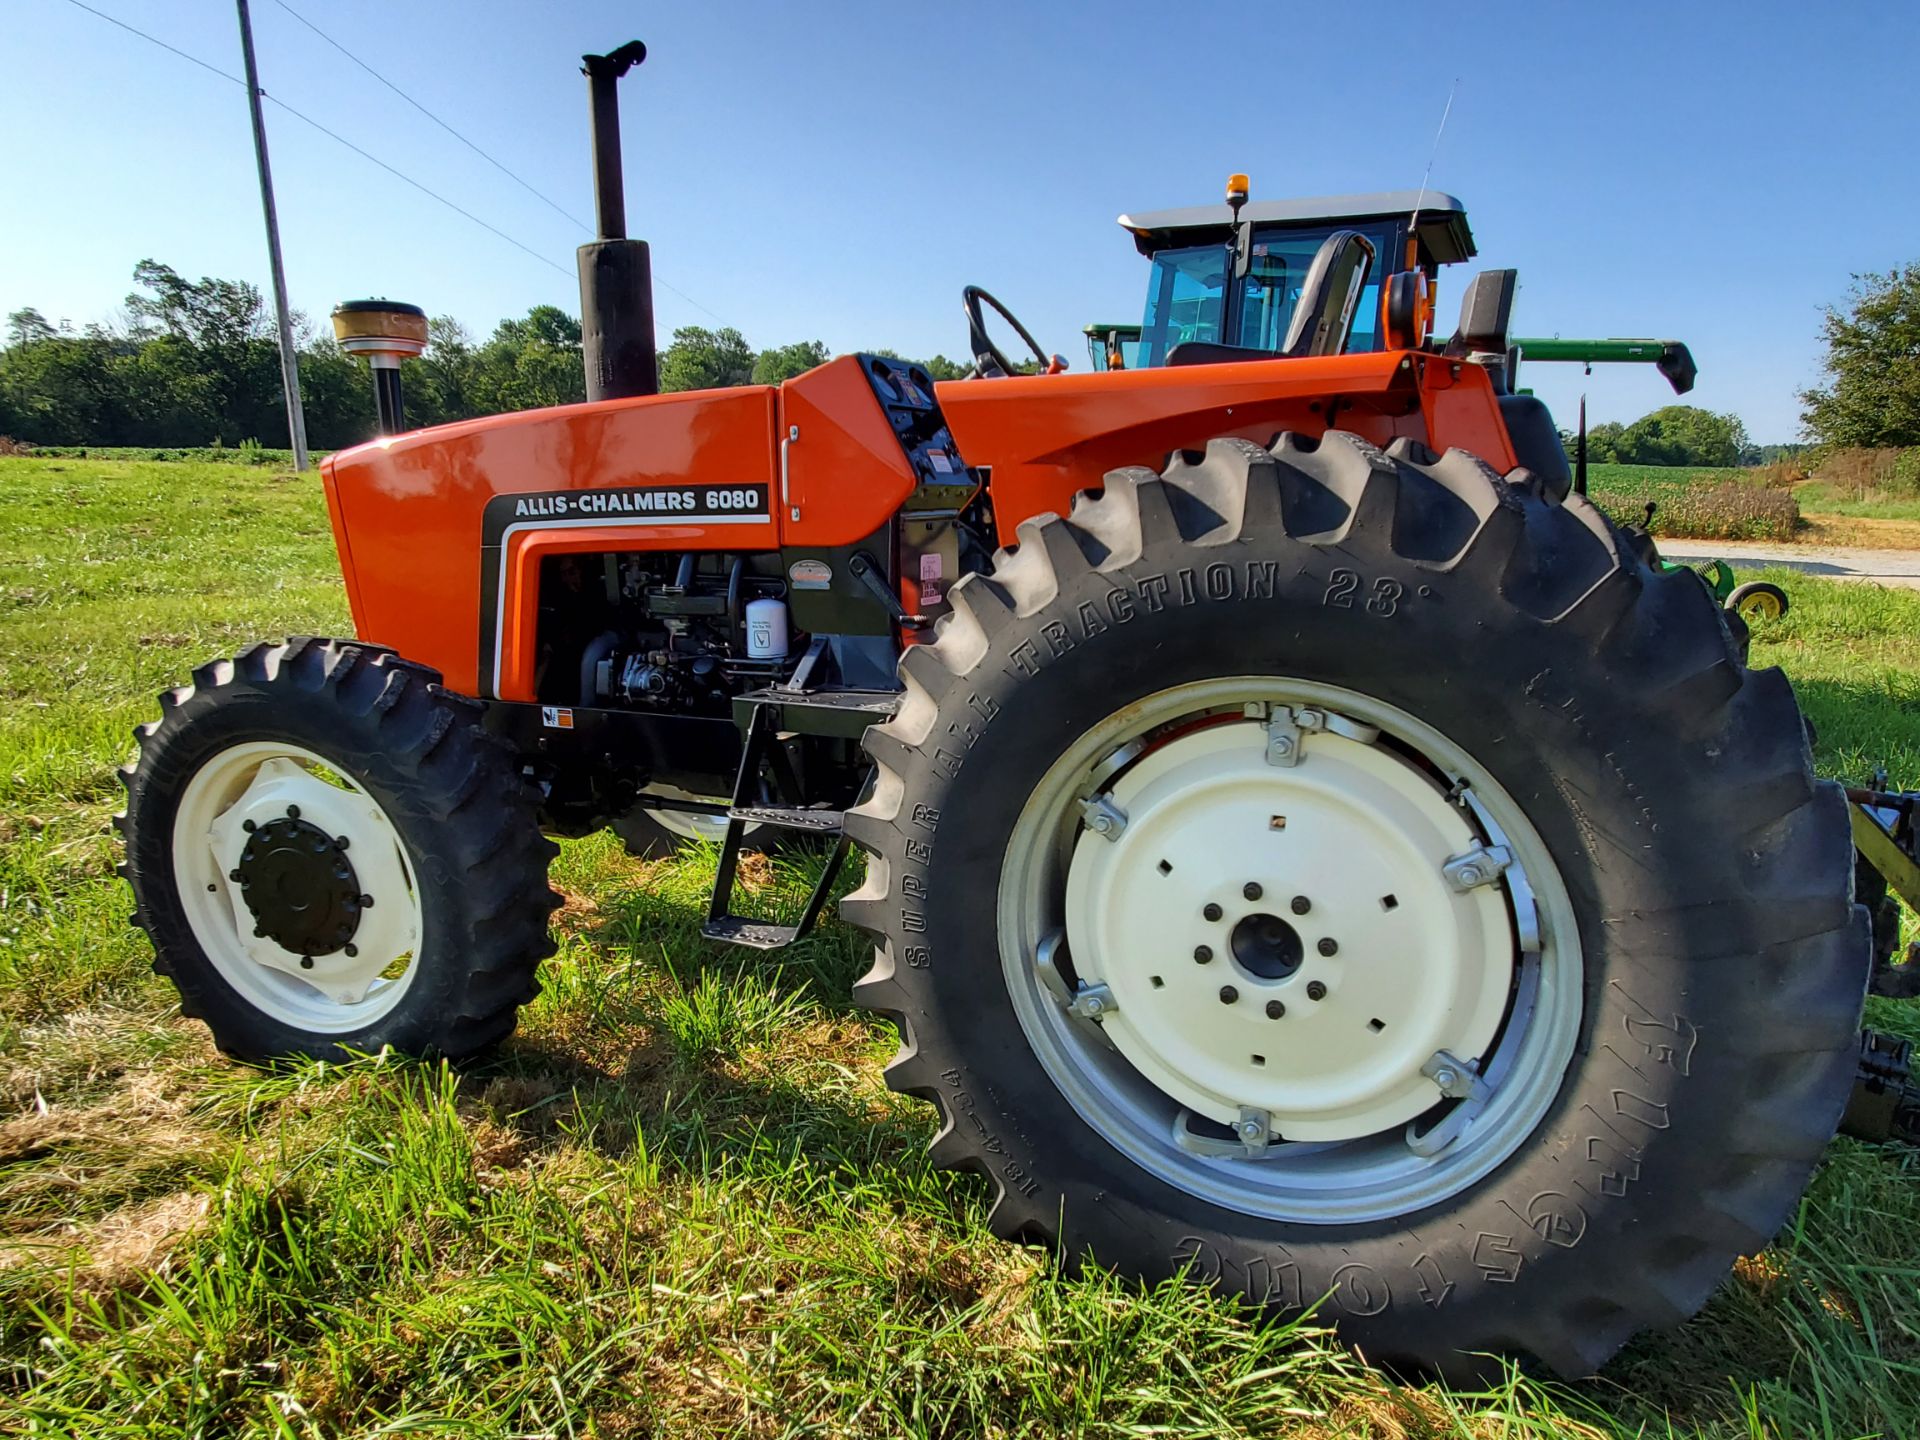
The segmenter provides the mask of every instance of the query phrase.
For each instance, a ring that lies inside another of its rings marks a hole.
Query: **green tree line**
[[[1630,423],[1607,422],[1591,426],[1588,436],[1588,457],[1591,462],[1660,465],[1729,466],[1760,463],[1760,447],[1751,445],[1740,417],[1684,405],[1668,405]]]
[[[273,328],[258,288],[246,282],[211,278],[190,281],[165,264],[143,259],[120,320],[69,334],[29,307],[9,314],[0,355],[0,434],[37,444],[184,447],[254,440],[276,448],[289,444]],[[1818,446],[1879,448],[1920,446],[1920,261],[1892,271],[1856,276],[1847,304],[1830,310],[1823,321],[1825,382],[1802,392],[1804,426]],[[579,321],[556,306],[536,306],[521,318],[503,320],[480,342],[449,316],[431,320],[429,352],[402,367],[410,421],[420,425],[584,400]],[[1589,433],[1590,460],[1679,465],[1764,464],[1799,448],[1752,446],[1738,417],[1675,404],[1633,422],[1596,424]],[[683,327],[659,355],[664,390],[779,382],[829,358],[825,345],[811,340],[756,351],[735,328]],[[335,448],[369,438],[374,425],[370,373],[304,317],[297,325],[309,439],[318,448]],[[966,368],[939,355],[925,363],[936,379],[958,378]]]
[[[0,354],[0,435],[39,445],[188,447],[253,440],[278,449],[289,445],[274,325],[258,288],[246,282],[205,277],[193,282],[159,261],[143,260],[134,269],[135,286],[118,321],[63,333],[32,307],[10,313]],[[585,400],[580,322],[558,307],[542,304],[520,318],[503,320],[480,342],[450,316],[431,318],[427,354],[401,366],[409,423],[418,426]],[[678,328],[659,356],[662,388],[669,391],[781,382],[831,358],[817,339],[756,351],[736,329]],[[295,318],[308,441],[317,449],[341,448],[370,438],[375,427],[371,374],[303,316]],[[936,378],[957,378],[965,369],[939,355],[926,364]]]

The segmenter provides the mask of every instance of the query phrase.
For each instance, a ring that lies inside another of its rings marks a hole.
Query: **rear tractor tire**
[[[1566,1376],[1593,1372],[1635,1331],[1681,1322],[1705,1301],[1736,1258],[1769,1242],[1819,1159],[1849,1091],[1869,960],[1865,912],[1850,905],[1848,817],[1840,790],[1814,780],[1793,692],[1778,671],[1746,671],[1722,615],[1694,575],[1661,573],[1582,497],[1548,497],[1523,472],[1505,480],[1470,455],[1333,435],[1261,446],[1222,439],[1156,473],[1122,469],[1060,516],[1028,520],[990,573],[960,581],[936,640],[905,652],[901,711],[866,738],[877,780],[846,829],[870,855],[866,882],[842,907],[879,945],[856,999],[894,1019],[903,1039],[888,1082],[940,1108],[934,1162],[991,1180],[993,1231],[1154,1281],[1180,1273],[1280,1314],[1314,1305],[1374,1361],[1468,1377],[1491,1351],[1531,1354]]]
[[[547,864],[557,850],[538,828],[538,795],[521,779],[509,748],[481,728],[474,703],[440,688],[436,672],[354,642],[301,638],[202,666],[189,685],[162,696],[163,716],[136,730],[140,754],[121,774],[127,791],[124,874],[138,902],[133,918],[155,945],[155,969],[178,987],[183,1014],[204,1020],[223,1052],[251,1062],[298,1055],[337,1060],[387,1047],[414,1054],[470,1055],[511,1033],[520,1006],[536,994],[535,968],[554,949],[546,921],[560,899],[546,884]]]

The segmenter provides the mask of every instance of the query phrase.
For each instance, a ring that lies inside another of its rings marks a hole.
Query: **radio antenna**
[[[1417,268],[1418,260],[1417,225],[1441,140],[1447,123],[1458,84],[1457,76],[1450,86],[1448,94],[1434,139],[1428,162],[1410,219],[1406,265],[1409,270]]]

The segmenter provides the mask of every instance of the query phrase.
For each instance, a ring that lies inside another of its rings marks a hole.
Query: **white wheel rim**
[[[218,753],[191,776],[176,810],[172,841],[175,882],[193,936],[216,971],[249,1005],[287,1025],[304,1031],[335,1034],[357,1030],[393,1010],[415,979],[424,925],[407,847],[382,807],[332,763],[309,749],[277,741],[243,743]],[[348,938],[337,944],[331,936],[304,954],[256,931],[260,925],[238,875],[252,835],[288,817],[332,837],[363,901]]]
[[[1570,899],[1544,845],[1513,799],[1459,746],[1407,713],[1356,693],[1307,682],[1241,677],[1179,687],[1132,704],[1088,732],[1048,771],[1017,822],[1002,871],[998,913],[1004,975],[1033,1051],[1077,1111],[1104,1137],[1150,1172],[1210,1202],[1268,1218],[1334,1224],[1404,1215],[1467,1188],[1517,1149],[1551,1105],[1574,1049],[1581,1009],[1581,956]],[[1273,734],[1292,736],[1292,761],[1270,759]]]
[[[1067,891],[1067,931],[1081,982],[1108,985],[1114,1002],[1103,1029],[1133,1066],[1192,1112],[1234,1127],[1245,1109],[1267,1111],[1273,1131],[1293,1141],[1354,1139],[1409,1122],[1436,1104],[1435,1083],[1420,1070],[1438,1052],[1477,1057],[1497,1031],[1515,970],[1505,902],[1494,886],[1458,892],[1442,876],[1444,863],[1481,843],[1462,811],[1406,760],[1382,747],[1333,734],[1312,735],[1297,767],[1269,764],[1266,726],[1249,721],[1210,727],[1170,741],[1131,767],[1106,793],[1130,819],[1113,840],[1084,828],[1074,846]]]

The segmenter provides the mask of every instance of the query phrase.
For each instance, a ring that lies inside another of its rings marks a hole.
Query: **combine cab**
[[[1140,366],[1074,376],[1014,322],[1031,362],[990,338],[991,295],[965,292],[975,377],[946,384],[895,358],[846,355],[781,385],[657,396],[646,247],[623,237],[612,86],[638,46],[590,59],[604,236],[580,257],[591,403],[391,435],[330,459],[323,472],[356,635],[265,643],[201,667],[143,730],[127,777],[126,870],[160,967],[226,1050],[247,1059],[404,1049],[466,1056],[508,1035],[549,951],[548,837],[614,824],[651,852],[703,826],[720,840],[708,936],[768,948],[803,937],[828,901],[838,860],[857,846],[866,875],[840,912],[877,942],[855,997],[901,1031],[888,1082],[940,1109],[935,1163],[989,1178],[994,1231],[1153,1281],[1180,1274],[1284,1315],[1313,1305],[1373,1358],[1469,1374],[1503,1349],[1586,1374],[1637,1330],[1682,1320],[1788,1216],[1851,1091],[1870,917],[1853,903],[1847,797],[1813,777],[1794,693],[1778,671],[1748,671],[1742,643],[1695,575],[1663,573],[1645,535],[1616,527],[1575,493],[1546,409],[1510,386],[1512,272],[1475,278],[1451,339],[1430,337],[1432,269],[1473,253],[1457,202],[1380,196],[1298,230],[1287,208],[1241,204],[1129,221],[1155,266]],[[732,884],[741,848],[793,835],[831,848],[820,889],[798,917],[742,914]],[[369,354],[397,352],[414,317],[372,309],[350,311]]]

